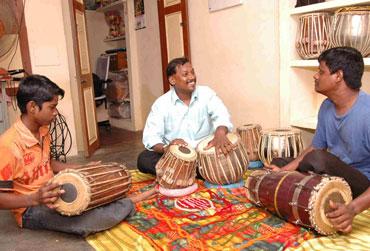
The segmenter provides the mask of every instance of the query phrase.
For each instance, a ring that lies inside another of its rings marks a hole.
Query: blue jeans
[[[108,229],[118,224],[128,216],[135,214],[135,209],[134,205],[130,199],[125,198],[84,212],[80,215],[74,216],[64,216],[59,214],[58,212],[43,205],[41,206],[29,207],[22,216],[22,224],[24,228],[35,229],[44,229],[74,234],[85,237],[91,234]]]

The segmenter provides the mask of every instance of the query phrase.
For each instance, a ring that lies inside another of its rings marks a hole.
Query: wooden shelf
[[[312,59],[310,60],[292,60],[290,63],[290,67],[295,68],[318,68],[319,64],[317,60],[318,59]],[[366,67],[370,67],[370,58],[364,58],[364,63]]]
[[[108,38],[104,39],[104,42],[116,41],[120,40],[124,40],[125,39],[125,35],[120,36],[111,38]]]
[[[123,8],[123,3],[127,0],[120,0],[116,1],[110,4],[103,7],[101,7],[95,10],[98,12],[102,12],[102,13],[113,10],[116,10],[121,7]]]
[[[312,12],[323,11],[333,11],[339,8],[344,7],[356,5],[364,5],[369,4],[369,0],[331,0],[333,1],[329,1],[305,6],[294,8],[290,11],[290,15],[298,15]]]
[[[299,120],[293,121],[291,122],[291,126],[307,129],[315,130],[317,126],[317,116],[313,117],[309,117]]]

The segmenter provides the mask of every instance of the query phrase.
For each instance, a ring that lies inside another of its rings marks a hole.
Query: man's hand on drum
[[[268,163],[264,164],[264,168],[269,170],[279,172],[277,171],[282,171],[282,169],[277,166],[273,164],[266,164]]]
[[[216,150],[217,155],[222,154],[226,155],[232,151],[234,147],[227,137],[228,129],[225,127],[222,126],[218,127],[214,135],[214,137],[208,144],[205,148],[204,150],[210,149],[211,147],[215,147],[215,152]]]
[[[31,203],[33,206],[45,204],[48,208],[53,209],[57,208],[54,204],[54,202],[58,199],[60,195],[64,193],[64,190],[58,189],[61,185],[54,183],[49,183],[49,182],[44,185],[36,192],[32,194],[31,195]]]
[[[172,140],[169,145],[169,146],[173,145],[186,146],[188,145],[188,143],[182,139],[178,138],[177,138],[173,140]]]
[[[331,223],[332,223],[334,228],[344,233],[348,233],[352,231],[352,226],[353,218],[355,217],[356,213],[355,214],[355,209],[353,208],[351,203],[347,205],[336,203],[329,201],[329,204],[332,210],[332,211],[326,214],[326,215]]]

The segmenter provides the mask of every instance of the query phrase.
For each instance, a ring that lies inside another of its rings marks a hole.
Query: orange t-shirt
[[[12,192],[16,194],[30,194],[36,191],[50,179],[54,176],[50,165],[50,137],[47,126],[42,127],[39,129],[40,137],[40,141],[36,139],[28,128],[23,124],[21,120],[17,120],[5,133],[0,136],[0,192]],[[19,208],[12,210],[19,226],[22,227],[22,216],[26,208]]]

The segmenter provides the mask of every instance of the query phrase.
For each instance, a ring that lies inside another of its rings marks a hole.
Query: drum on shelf
[[[276,128],[278,129],[263,130],[259,144],[259,149],[258,153],[261,160],[265,165],[270,164],[273,158],[286,158],[288,157],[295,158],[301,153],[303,149],[303,145],[300,131],[296,129],[290,128]]]
[[[196,171],[196,164],[197,154],[195,150],[188,146],[171,145],[168,150],[161,158],[156,165],[156,169],[157,181],[160,187],[160,193],[169,196],[182,196],[194,192],[197,188],[197,184],[195,183]]]
[[[207,181],[213,184],[223,185],[236,183],[241,181],[246,170],[248,165],[248,159],[247,152],[244,145],[236,134],[232,133],[228,133],[227,137],[233,145],[233,149],[230,153],[226,155],[222,154],[217,155],[215,151],[215,147],[205,150],[204,149],[213,138],[213,135],[206,138],[199,143],[197,147],[199,172],[202,177]]]
[[[65,193],[61,195],[55,203],[57,211],[64,215],[71,216],[80,214],[83,212],[125,197],[131,186],[131,176],[126,166],[116,163],[107,163],[105,164],[89,164],[76,169],[67,169],[60,172],[52,179],[52,182],[61,184],[61,189],[65,190]]]
[[[325,50],[329,48],[330,44],[330,38],[329,40],[330,33],[331,17],[329,13],[321,12],[311,13],[303,15],[299,17],[299,22],[297,30],[296,39],[296,49],[299,55],[304,59],[312,59],[316,58]]]
[[[262,129],[260,125],[258,124],[247,124],[237,128],[237,133],[241,136],[241,140],[244,144],[247,152],[248,158],[250,162],[254,162],[259,161],[258,150],[258,143],[260,139],[261,135],[261,131]]]
[[[339,9],[334,15],[330,36],[332,43],[333,47],[340,46],[348,46],[353,47],[360,51],[363,57],[369,56],[370,52],[370,6],[360,6],[358,7],[348,7]]]
[[[331,211],[329,204],[330,200],[336,203],[341,203],[348,204],[352,199],[351,189],[344,179],[337,177],[322,176],[315,174],[304,174],[294,171],[270,172],[266,170],[256,170],[250,174],[246,181],[245,186],[247,189],[247,196],[249,200],[259,206],[263,207],[282,218],[290,222],[314,229],[319,233],[324,235],[328,235],[336,232],[329,221],[325,214]]]

